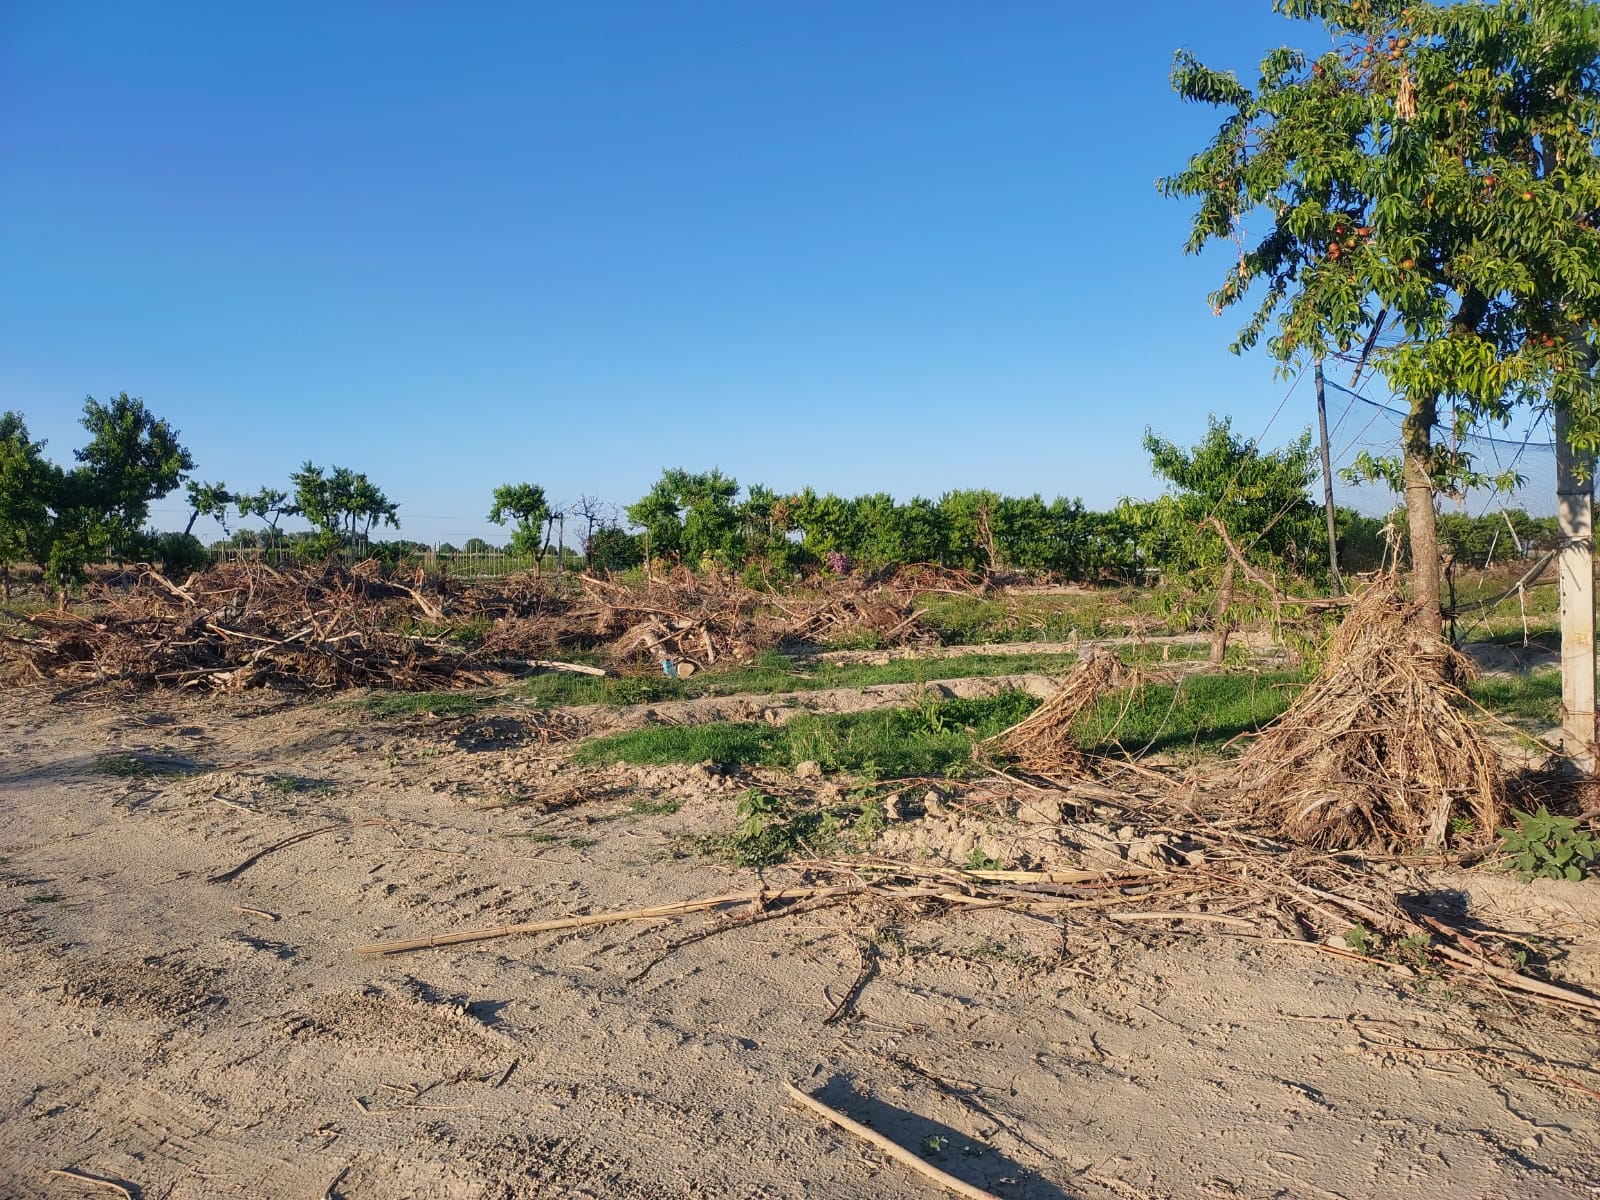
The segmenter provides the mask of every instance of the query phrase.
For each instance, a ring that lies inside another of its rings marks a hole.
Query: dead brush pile
[[[468,585],[445,576],[394,575],[372,561],[355,566],[277,567],[247,562],[212,568],[178,585],[147,568],[101,579],[77,611],[11,616],[12,632],[0,627],[0,680],[63,683],[78,689],[109,683],[232,689],[261,686],[327,689],[367,686],[407,689],[472,686],[498,682],[579,651],[605,650],[616,669],[632,669],[667,658],[704,667],[745,659],[778,644],[867,637],[885,646],[923,635],[912,589],[847,579],[785,595],[753,590],[728,575],[677,570],[638,586],[590,576],[555,578],[526,574]]]
[[[1038,709],[1025,720],[987,741],[986,747],[1013,756],[1022,770],[1057,781],[1086,775],[1091,762],[1075,740],[1074,728],[1082,714],[1114,689],[1131,682],[1131,674],[1113,653],[1093,650],[1077,663],[1064,684]]]
[[[1505,774],[1498,754],[1467,717],[1459,685],[1472,677],[1469,660],[1444,643],[1419,637],[1410,625],[1411,608],[1388,581],[1379,581],[1360,596],[1332,638],[1320,673],[1279,720],[1252,741],[1236,765],[1234,779],[1250,816],[1276,834],[1301,844],[1328,848],[1412,851],[1441,846],[1454,823],[1459,840],[1486,840],[1505,819]]]
[[[760,651],[784,644],[825,642],[867,637],[886,646],[925,635],[911,590],[849,579],[832,580],[820,587],[787,595],[751,589],[732,577],[714,571],[697,575],[681,567],[640,587],[587,575],[580,578],[593,613],[592,632],[606,643],[616,665],[667,658],[703,667],[750,658]]]
[[[409,582],[385,576],[375,563],[349,569],[333,564],[311,568],[275,568],[256,563],[212,568],[179,586],[153,571],[143,571],[127,586],[102,585],[83,611],[22,616],[28,636],[5,635],[0,654],[6,676],[87,688],[112,682],[232,690],[261,686],[325,689],[356,687],[429,688],[492,683],[498,660],[511,649],[514,640],[494,611],[475,609],[471,591],[453,580],[414,578]],[[475,646],[455,635],[476,619]]]

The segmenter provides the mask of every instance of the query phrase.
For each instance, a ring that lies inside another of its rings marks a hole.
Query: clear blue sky
[[[935,495],[955,485],[1081,496],[1094,507],[1154,491],[1139,443],[1144,426],[1193,442],[1213,409],[1257,435],[1285,392],[1264,353],[1237,360],[1226,352],[1235,319],[1212,317],[1203,299],[1226,265],[1220,253],[1185,259],[1186,206],[1160,199],[1153,184],[1211,136],[1215,114],[1179,105],[1165,78],[1177,46],[1246,75],[1270,45],[1319,45],[1316,29],[1272,15],[1268,0],[1160,0],[1142,5],[918,3],[229,4],[11,1],[0,14],[0,408],[19,408],[59,461],[79,442],[82,397],[131,392],[179,428],[204,477],[241,488],[278,484],[305,459],[364,470],[400,504],[404,535],[427,541],[496,533],[483,519],[495,483],[532,479],[561,501],[583,492],[631,503],[667,465],[724,471],[778,488]],[[1266,437],[1277,445],[1311,420],[1307,387]],[[182,526],[178,495],[156,507],[158,525]]]

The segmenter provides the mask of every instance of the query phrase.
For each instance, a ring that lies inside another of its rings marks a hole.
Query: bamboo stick
[[[846,1116],[785,1081],[785,1089],[791,1098],[828,1122],[855,1135],[932,1182],[957,1195],[973,1200],[1000,1200],[994,1194],[967,1183],[939,1169],[883,1135]]]

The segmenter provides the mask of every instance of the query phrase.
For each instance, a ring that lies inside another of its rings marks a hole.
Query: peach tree
[[[1465,464],[1452,461],[1443,431],[1508,420],[1520,409],[1556,408],[1571,444],[1588,456],[1600,448],[1600,411],[1593,380],[1600,301],[1600,61],[1600,6],[1583,0],[1510,0],[1448,4],[1395,0],[1275,0],[1283,16],[1318,23],[1332,46],[1316,56],[1285,47],[1266,54],[1253,87],[1178,52],[1171,81],[1183,100],[1215,106],[1224,116],[1216,137],[1160,186],[1167,195],[1197,202],[1187,250],[1226,243],[1234,260],[1210,300],[1215,312],[1248,304],[1235,353],[1263,344],[1287,371],[1335,353],[1365,354],[1406,407],[1401,436],[1401,470],[1412,550],[1414,592],[1426,633],[1440,632],[1435,482]],[[1383,323],[1400,335],[1395,345],[1377,340]]]

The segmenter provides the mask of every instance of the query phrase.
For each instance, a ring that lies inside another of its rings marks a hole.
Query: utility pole
[[[1319,432],[1321,465],[1324,485],[1324,502],[1330,571],[1336,595],[1343,595],[1345,590],[1338,566],[1335,507],[1332,480],[1332,473],[1327,424],[1323,364],[1320,358],[1316,361],[1314,374],[1316,403]]]
[[[1580,456],[1569,443],[1570,419],[1564,405],[1557,404],[1554,422],[1557,463],[1557,512],[1560,542],[1557,560],[1560,600],[1562,707],[1565,750],[1574,767],[1587,775],[1595,770],[1596,624],[1594,562],[1593,489],[1594,458]]]

